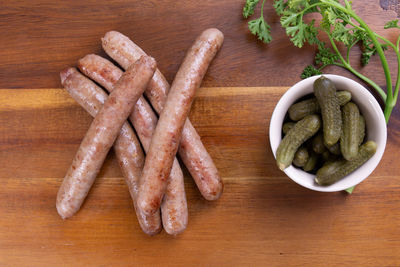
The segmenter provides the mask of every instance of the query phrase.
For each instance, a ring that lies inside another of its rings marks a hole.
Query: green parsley
[[[250,16],[254,14],[254,10],[256,6],[259,2],[261,0],[247,0],[245,5],[243,9],[243,16],[244,18],[248,18]]]
[[[248,22],[248,26],[252,34],[257,36],[259,40],[260,40],[265,43],[268,43],[272,41],[272,38],[269,23],[268,25],[264,19],[263,12],[265,1],[266,0],[263,0],[261,8],[261,14],[259,18],[252,20]],[[243,14],[244,18],[248,18],[250,16],[254,14],[254,10],[256,6],[259,2],[261,0],[246,0],[246,3],[243,9]]]
[[[385,103],[384,114],[387,123],[388,122],[392,111],[397,101],[400,84],[400,35],[395,44],[376,33],[354,12],[350,1],[345,0],[343,5],[337,0],[274,0],[273,6],[276,12],[280,17],[280,22],[293,44],[300,48],[305,44],[316,45],[317,49],[315,56],[315,65],[310,65],[305,68],[301,74],[301,78],[306,78],[315,75],[321,74],[323,69],[327,66],[331,65],[335,65],[346,69],[362,80],[377,91],[379,95]],[[364,66],[368,64],[372,56],[377,55],[379,56],[386,80],[386,91],[369,78],[352,67],[350,60],[350,50],[358,43],[361,47],[361,61]],[[265,0],[263,0],[261,8],[261,14],[259,18],[249,22],[250,31],[266,44],[272,41],[270,28],[263,16],[263,9]],[[397,78],[394,87],[392,81],[392,74],[389,68],[388,61],[383,51],[389,48],[394,50],[398,63]],[[243,16],[246,18],[254,14],[254,9],[260,1],[247,0],[243,10]],[[315,20],[308,23],[304,20],[304,16],[310,13],[315,13],[321,15],[321,20],[317,26]],[[386,29],[394,28],[400,29],[399,20],[393,20],[386,23],[384,27]],[[329,46],[318,37],[322,34],[326,34],[329,39]],[[337,45],[339,42],[346,47],[346,51],[342,54],[339,50]]]
[[[400,21],[398,19],[390,21],[385,24],[384,29],[395,28],[399,28],[400,30],[400,27],[398,23]]]

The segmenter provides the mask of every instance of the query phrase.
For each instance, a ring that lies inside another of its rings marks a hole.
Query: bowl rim
[[[344,190],[360,183],[368,177],[375,169],[379,163],[383,155],[385,149],[387,138],[387,127],[383,112],[378,102],[368,89],[359,83],[349,78],[343,76],[331,74],[324,74],[310,77],[296,83],[287,90],[281,97],[275,107],[272,114],[269,126],[269,136],[270,146],[275,159],[276,159],[276,151],[282,139],[282,124],[288,108],[291,104],[285,109],[287,102],[291,100],[295,94],[302,90],[306,87],[312,85],[315,80],[322,76],[326,77],[337,82],[341,80],[341,82],[350,84],[354,90],[358,91],[359,98],[364,98],[369,101],[369,108],[372,115],[378,119],[373,122],[378,126],[377,131],[379,136],[379,140],[374,140],[378,145],[377,151],[372,158],[371,158],[360,167],[336,183],[329,186],[320,186],[312,182],[310,186],[309,178],[313,180],[315,176],[291,165],[283,171],[289,178],[298,184],[309,189],[322,192],[335,192]],[[307,92],[294,99],[294,103],[300,98],[308,94]]]

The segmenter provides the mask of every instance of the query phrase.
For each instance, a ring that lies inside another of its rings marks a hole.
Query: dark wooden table
[[[266,16],[272,27],[274,41],[269,45],[260,44],[248,31],[247,22],[241,18],[242,1],[149,1],[101,0],[79,1],[0,1],[0,262],[0,266],[50,266],[71,265],[75,266],[174,265],[230,266],[234,265],[323,266],[330,265],[375,266],[400,266],[400,254],[400,114],[398,106],[394,111],[389,124],[386,152],[380,164],[370,177],[356,188],[354,194],[314,192],[295,184],[276,168],[269,146],[268,133],[269,118],[276,103],[289,86],[298,81],[301,70],[313,60],[314,47],[297,49],[290,43],[271,8],[272,1],[267,1]],[[99,40],[108,30],[117,30],[127,35],[157,60],[160,69],[171,83],[187,49],[199,33],[207,27],[217,27],[225,33],[225,44],[209,70],[199,91],[190,116],[225,181],[225,192],[218,202],[208,202],[202,199],[187,172],[185,182],[189,207],[189,225],[184,233],[174,238],[163,233],[151,238],[141,232],[134,213],[128,191],[113,153],[109,155],[94,186],[80,212],[66,222],[60,219],[55,208],[55,199],[59,185],[92,119],[60,88],[59,71],[68,66],[75,66],[78,59],[89,53],[104,55]],[[394,41],[398,34],[395,30],[386,31],[382,28],[386,21],[397,18],[398,1],[383,0],[367,1],[356,0],[353,7],[374,29]],[[377,57],[370,65],[360,70],[383,86],[385,80]],[[330,68],[327,72],[353,77],[342,69]],[[359,53],[356,47],[351,61],[359,63]],[[390,67],[396,69],[395,57],[389,53]]]

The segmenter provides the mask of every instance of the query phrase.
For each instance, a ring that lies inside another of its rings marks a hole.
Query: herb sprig
[[[263,13],[264,3],[265,5],[265,0],[262,2],[261,9],[261,14],[259,18],[252,20],[248,22],[248,26],[252,34],[253,34],[259,37],[257,38],[265,43],[268,43],[272,41],[271,35],[270,28],[269,24],[265,21]],[[260,0],[247,0],[245,5],[243,9],[243,16],[246,18],[254,14],[254,10]]]
[[[379,95],[385,103],[384,114],[387,123],[388,122],[392,111],[397,101],[400,84],[400,35],[395,44],[376,33],[356,14],[352,8],[351,2],[345,0],[343,5],[337,0],[275,0],[273,5],[277,14],[280,16],[280,22],[293,44],[300,48],[306,43],[317,46],[317,52],[314,59],[315,64],[306,66],[301,75],[302,79],[315,75],[321,74],[323,69],[327,66],[332,65],[338,66],[348,70],[376,90]],[[386,85],[386,91],[372,80],[358,71],[351,65],[350,58],[351,49],[357,44],[361,45],[362,52],[361,57],[361,61],[364,66],[368,64],[372,56],[378,55],[385,75]],[[265,0],[262,0],[261,14],[259,18],[249,22],[250,31],[257,36],[262,41],[266,43],[271,42],[272,38],[269,26],[264,18],[263,11]],[[393,90],[392,76],[387,59],[384,53],[388,48],[392,49],[396,55],[398,63],[397,78]],[[246,18],[254,14],[255,7],[259,4],[260,0],[247,0],[243,10],[243,16]],[[308,23],[304,20],[304,16],[310,13],[318,13],[322,18],[317,26],[315,19]],[[393,20],[386,23],[384,29],[395,28],[400,29],[400,25],[398,20]],[[329,46],[319,38],[320,34],[326,34],[329,39]],[[345,46],[345,53],[341,53],[338,47],[338,42]]]

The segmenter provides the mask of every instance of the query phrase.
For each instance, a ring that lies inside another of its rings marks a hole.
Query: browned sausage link
[[[123,124],[131,112],[135,103],[146,87],[155,70],[156,64],[153,58],[143,56],[137,62],[132,65],[116,84],[115,89],[109,96],[104,104],[91,124],[84,138],[62,183],[57,196],[57,202],[56,204],[58,212],[62,218],[68,218],[78,211],[83,202],[95,179],[109,150],[113,144]]]
[[[223,185],[212,159],[208,153],[200,139],[200,137],[192,125],[189,120],[186,121],[180,142],[179,153],[183,161],[196,183],[203,196],[208,200],[215,200],[219,198],[223,190]],[[129,38],[118,32],[112,31],[107,33],[102,40],[102,45],[107,54],[115,60],[124,68],[128,66],[144,53],[142,49],[132,42]],[[152,104],[155,110],[160,114],[166,100],[169,89],[169,84],[159,70],[156,71],[145,92]],[[218,51],[223,41],[223,35],[217,30],[213,31],[218,33],[219,38],[210,38],[207,42],[214,45]]]
[[[145,160],[145,163],[139,183],[139,189],[137,201],[138,208],[142,210],[145,214],[153,214],[160,206],[162,198],[166,190],[167,180],[170,173],[174,158],[178,148],[183,128],[191,107],[194,97],[196,91],[199,87],[209,65],[219,48],[217,39],[222,39],[222,33],[215,29],[210,29],[203,32],[196,40],[187,53],[185,58],[177,73],[168,96],[151,141],[150,147]]]
[[[130,125],[126,121],[121,129],[119,134],[113,146],[124,177],[129,189],[129,190],[136,212],[139,212],[136,208],[136,199],[138,187],[138,182],[144,163],[144,155],[138,140]],[[94,118],[103,105],[108,96],[104,91],[89,79],[84,76],[74,68],[68,68],[60,73],[62,84],[68,93]],[[161,220],[159,212],[155,214],[151,216],[146,216],[143,214],[138,214],[138,220],[141,227],[146,234],[153,235],[161,231]]]
[[[141,48],[132,42],[129,38],[118,32],[114,31],[111,31],[106,33],[102,40],[102,44],[103,48],[109,56],[115,60],[122,68],[126,70],[129,65],[136,61],[140,57],[146,54]],[[155,110],[160,114],[164,106],[170,87],[168,83],[162,73],[157,69],[145,92]]]
[[[164,228],[167,233],[175,235],[181,233],[186,228],[188,220],[188,215],[187,204],[182,171],[177,160],[175,158],[170,176],[168,179],[167,190],[161,205],[162,220]],[[88,55],[78,61],[78,65],[81,71],[111,92],[113,88],[113,83],[119,79],[123,72],[111,62],[97,55]],[[157,124],[157,118],[152,109],[145,99],[141,97],[136,104],[133,111],[130,116],[130,120],[135,128],[137,133],[146,152],[150,146],[151,138]]]

